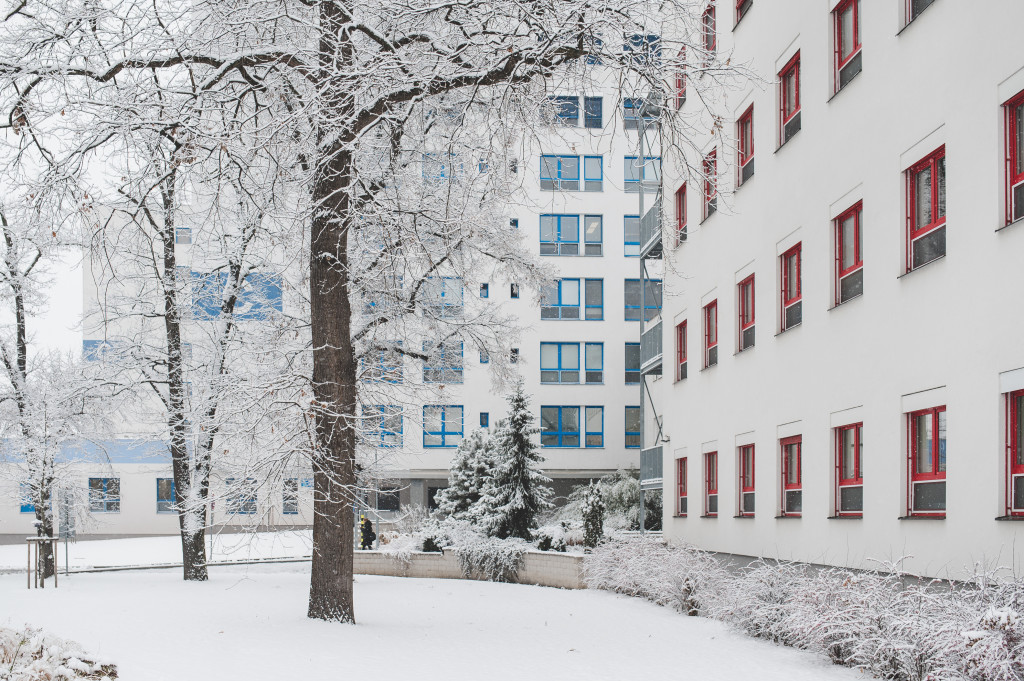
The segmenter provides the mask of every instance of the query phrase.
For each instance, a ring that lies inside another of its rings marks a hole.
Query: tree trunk
[[[313,368],[312,373],[316,436],[315,450],[312,457],[314,486],[313,548],[308,617],[354,624],[352,569],[354,545],[352,494],[355,486],[355,452],[356,362],[351,336],[347,245],[350,203],[347,191],[352,179],[352,154],[332,141],[340,138],[338,127],[349,121],[354,107],[345,79],[345,64],[351,62],[351,43],[338,5],[328,1],[320,4],[320,72],[322,100],[321,124],[317,131],[318,155],[314,169],[313,196],[315,211],[311,226],[310,285]]]
[[[44,484],[35,496],[35,519],[40,523],[37,528],[37,537],[54,537],[54,526],[52,508],[52,479]],[[53,576],[55,572],[54,556],[50,542],[46,542],[39,545],[39,561],[36,567],[37,571],[45,579]]]

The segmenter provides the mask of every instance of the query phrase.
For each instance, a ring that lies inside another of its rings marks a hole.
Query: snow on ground
[[[360,678],[442,680],[485,679],[618,681],[645,678],[682,678],[694,681],[848,681],[865,678],[859,672],[833,666],[820,656],[751,639],[714,621],[688,617],[640,600],[601,591],[576,591],[488,582],[356,576],[356,627],[306,619],[309,564],[281,564],[213,569],[210,582],[185,584],[176,570],[79,574],[61,580],[59,589],[27,590],[22,575],[0,575],[0,625],[43,627],[48,633],[77,641],[89,652],[117,663],[121,678],[132,681],[330,679]]]
[[[181,539],[176,535],[124,539],[86,540],[68,544],[68,556],[71,569],[90,567],[181,563]],[[311,555],[311,531],[305,531],[219,534],[213,537],[212,561],[243,560],[262,558],[287,558]],[[25,544],[11,545],[0,545],[0,570],[25,570],[27,557]],[[58,561],[62,574],[65,560],[64,542],[59,542]]]

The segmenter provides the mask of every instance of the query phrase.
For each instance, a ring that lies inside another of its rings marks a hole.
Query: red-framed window
[[[686,100],[686,49],[684,45],[680,50],[677,56],[678,63],[676,68],[674,81],[675,97],[675,105],[677,110],[682,108]]]
[[[677,224],[676,231],[676,244],[684,242],[687,236],[686,194],[686,184],[684,183],[675,191],[675,204]]]
[[[840,516],[860,517],[863,512],[863,466],[862,462],[863,446],[863,423],[856,423],[835,428],[836,468],[835,515]]]
[[[908,460],[909,474],[907,494],[907,505],[908,515],[944,516],[946,509],[946,406],[941,406],[908,414]]]
[[[704,307],[704,367],[706,368],[717,364],[718,352],[717,299]]]
[[[736,0],[736,25],[746,14],[752,5],[752,0]]]
[[[712,517],[717,517],[718,511],[718,461],[717,452],[707,452],[704,455],[705,516]]]
[[[862,49],[860,27],[860,0],[842,0],[833,11],[833,19],[835,30],[835,57],[834,90],[837,92],[847,85],[862,69]]]
[[[713,150],[704,157],[702,164],[702,169],[704,177],[704,211],[703,216],[705,219],[717,211],[717,155],[716,150]]]
[[[737,122],[738,158],[738,171],[737,186],[741,185],[750,179],[754,173],[754,151],[753,104],[741,116]]]
[[[686,517],[687,513],[687,458],[683,457],[676,460],[676,473],[677,495],[676,516]]]
[[[944,145],[906,170],[907,241],[906,248],[907,254],[906,271],[910,271],[945,255],[946,249],[946,198],[945,149]]]
[[[802,323],[802,242],[796,244],[780,256],[781,276],[781,330],[785,331]]]
[[[1006,514],[1012,516],[1024,516],[1024,390],[1011,392],[1006,395],[1006,451],[1007,461],[1005,498]]]
[[[863,290],[862,215],[862,203],[858,202],[838,216],[834,221],[835,237],[835,306],[862,294]]]
[[[1024,90],[1004,104],[1006,184],[1005,201],[1006,224],[1024,218]]]
[[[754,515],[755,509],[755,448],[752,444],[739,447],[738,455],[739,459],[739,505],[738,512],[740,516],[748,517]]]
[[[799,131],[801,126],[800,83],[800,52],[798,51],[779,73],[779,91],[780,113],[779,146],[783,145]]]
[[[785,516],[800,516],[802,511],[802,462],[801,458],[802,436],[798,435],[780,439],[781,457],[781,514]]]
[[[676,325],[676,381],[687,379],[687,323],[685,320]]]
[[[934,0],[906,0],[905,15],[905,26],[917,18],[917,16],[931,5]]]
[[[740,351],[755,345],[755,288],[754,275],[751,275],[738,284],[737,290],[739,315],[738,322],[738,348]]]
[[[702,26],[702,39],[704,51],[704,67],[710,66],[715,56],[717,48],[717,36],[715,6],[714,2],[709,2],[702,16],[701,24]]]

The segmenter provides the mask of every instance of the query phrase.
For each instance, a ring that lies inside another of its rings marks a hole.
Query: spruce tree
[[[488,535],[500,538],[517,537],[528,541],[532,539],[532,530],[537,527],[536,518],[538,513],[551,507],[551,481],[537,467],[543,460],[532,438],[539,430],[533,426],[535,419],[529,408],[529,401],[520,379],[508,400],[510,407],[508,417],[502,421],[494,438],[494,459],[492,472],[485,485],[484,492],[478,504],[480,521]]]
[[[476,430],[461,442],[453,457],[449,470],[449,486],[437,493],[437,513],[440,517],[461,520],[470,520],[483,491],[484,484],[491,467],[491,436],[483,430]]]
[[[603,525],[605,508],[600,487],[596,482],[591,482],[584,495],[582,502],[582,515],[584,530],[584,543],[587,548],[595,548],[603,536]]]

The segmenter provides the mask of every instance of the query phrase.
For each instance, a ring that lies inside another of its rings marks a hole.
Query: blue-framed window
[[[580,447],[580,406],[541,406],[541,445],[545,447]]]
[[[541,311],[541,319],[571,319],[578,320],[580,316],[580,279],[560,279],[555,283],[546,287],[542,290]]]
[[[560,125],[572,127],[578,127],[579,123],[579,110],[580,104],[579,97],[571,96],[556,96],[549,98],[554,107],[555,115],[555,122]]]
[[[156,478],[156,509],[157,513],[175,513],[176,499],[174,482],[174,478]]]
[[[479,354],[479,363],[484,364],[489,363],[489,356],[488,352],[484,349],[480,349]]]
[[[625,448],[641,448],[641,410],[640,406],[625,406]]]
[[[254,515],[257,511],[256,480],[248,477],[243,481],[239,481],[232,477],[226,479],[225,484],[227,489],[226,508],[228,514],[235,515]]]
[[[603,216],[599,215],[585,215],[583,219],[584,227],[584,256],[599,256],[603,255]]]
[[[282,514],[287,515],[299,515],[299,500],[298,496],[299,484],[298,478],[288,478],[283,481],[282,498]]]
[[[519,227],[519,222],[518,218],[510,218],[510,227],[514,229],[518,229]]]
[[[641,288],[641,281],[637,279],[625,279],[624,284],[624,321],[639,321],[641,317],[641,309],[643,309],[643,319],[648,322],[660,313],[662,294],[662,281],[657,279],[649,279],[645,280],[646,285],[645,290]]]
[[[645,156],[641,159],[637,156],[624,156],[624,191],[629,192],[639,192],[642,183],[644,191],[657,191],[661,181],[661,157]]]
[[[518,283],[510,283],[510,299],[520,299],[520,288]]]
[[[403,372],[403,357],[399,349],[402,345],[402,341],[396,341],[393,347],[376,347],[368,349],[366,357],[361,359],[362,379],[369,382],[402,383],[404,379]]]
[[[584,283],[584,294],[585,314],[584,318],[587,320],[603,320],[603,279],[586,279]]]
[[[624,218],[624,255],[628,257],[638,257],[640,254],[640,217],[635,215],[626,215]]]
[[[463,165],[454,154],[438,153],[424,153],[422,160],[422,176],[425,180],[432,181],[451,180],[460,178],[464,171]]]
[[[397,405],[363,405],[363,431],[369,444],[376,447],[401,447],[403,443],[403,423],[402,408]]]
[[[651,126],[656,119],[652,107],[647,107],[643,98],[623,98],[623,108],[624,128],[628,130],[635,130],[640,129],[642,121],[645,128]]]
[[[192,230],[188,227],[175,227],[175,243],[181,245],[187,245],[192,243]]]
[[[438,318],[455,318],[461,316],[463,312],[463,281],[461,277],[428,277],[421,291],[422,309],[426,315]]]
[[[585,60],[587,65],[598,65],[603,64],[599,55],[604,42],[600,38],[592,37],[589,38],[585,38],[590,44],[590,49],[592,53],[587,56]]]
[[[485,428],[489,427],[489,412],[481,412],[479,419],[480,427]]]
[[[540,189],[545,190],[579,190],[580,168],[580,157],[573,155],[541,155],[540,160]]]
[[[584,124],[585,128],[600,129],[603,125],[603,101],[602,97],[584,97]]]
[[[626,42],[623,47],[624,53],[632,53],[633,61],[638,64],[647,64],[649,59],[653,59],[653,63],[659,63],[661,56],[661,47],[660,36],[656,34],[635,34],[628,37]]]
[[[480,285],[479,298],[489,298],[489,283],[481,283]]]
[[[584,349],[585,379],[586,384],[598,384],[603,383],[603,373],[604,351],[603,343],[595,343],[587,342]]]
[[[604,447],[604,406],[585,406],[585,447]]]
[[[603,191],[603,156],[583,156],[584,172],[584,191]]]
[[[110,355],[124,350],[125,346],[124,342],[120,341],[94,340],[83,340],[82,345],[83,345],[82,358],[85,361],[97,361],[105,359]]]
[[[428,359],[424,360],[423,373],[423,382],[430,383],[462,384],[464,375],[464,343],[460,341],[450,341],[439,343],[432,341],[423,341],[423,352]]]
[[[88,478],[89,510],[94,513],[120,513],[120,478]]]
[[[423,409],[423,444],[424,448],[457,447],[463,438],[464,418],[464,408],[460,405],[425,405]]]
[[[580,219],[579,215],[549,214],[541,214],[540,219],[540,255],[570,255],[574,256],[579,254],[579,245]]]
[[[580,343],[546,343],[542,342],[540,346],[541,361],[540,366],[541,383],[579,383],[580,373]]]
[[[520,356],[520,351],[518,347],[514,347],[510,349],[510,354],[509,359],[511,364],[518,364]]]
[[[624,359],[625,375],[625,384],[636,384],[640,382],[641,378],[641,347],[640,343],[633,343],[627,342],[625,345]]]
[[[35,513],[35,506],[32,500],[31,485],[26,482],[19,483],[19,501],[20,513],[33,514]]]

